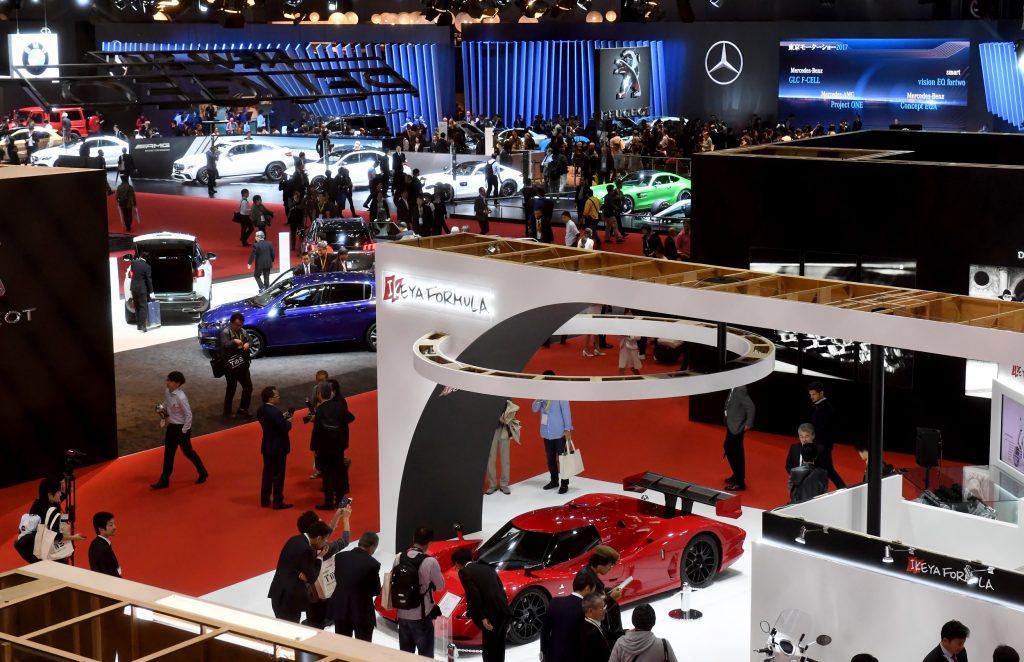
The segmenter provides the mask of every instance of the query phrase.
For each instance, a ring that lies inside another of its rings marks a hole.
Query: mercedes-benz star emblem
[[[710,79],[718,85],[730,85],[738,79],[743,69],[743,56],[738,46],[729,41],[718,41],[709,48],[705,57],[705,69]]]

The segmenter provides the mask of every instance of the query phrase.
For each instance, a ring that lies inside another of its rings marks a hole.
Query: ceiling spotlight
[[[664,11],[661,8],[658,0],[647,0],[644,2],[640,3],[637,10],[642,22],[657,22],[662,21],[665,17]]]
[[[884,554],[882,560],[883,563],[888,564],[892,564],[894,561],[892,555],[892,550],[890,545],[886,545],[884,550]]]
[[[592,0],[577,0],[576,5],[579,9],[585,12],[589,12],[592,8],[592,4],[593,4]]]
[[[1015,52],[1017,63],[1018,69],[1024,74],[1024,40],[1017,40],[1015,43]]]
[[[517,0],[516,3],[525,17],[533,19],[539,18],[547,12],[549,8],[548,3],[543,0]]]
[[[327,9],[329,12],[333,12],[337,11],[337,2],[331,1],[327,3]]]
[[[199,3],[198,4],[198,11],[202,13],[204,13],[208,12],[208,8],[206,4],[202,2],[201,2]]]
[[[714,7],[716,8],[720,8],[722,4],[723,0],[709,0],[709,4]]]
[[[805,545],[806,541],[805,537],[807,532],[807,526],[801,526],[798,536],[794,539],[798,544]]]

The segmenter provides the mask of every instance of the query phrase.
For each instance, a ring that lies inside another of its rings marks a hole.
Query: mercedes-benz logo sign
[[[22,65],[26,67],[24,71],[32,76],[40,76],[47,70],[49,63],[49,54],[44,45],[39,42],[32,42],[23,49],[22,56]]]
[[[705,67],[707,74],[712,81],[720,85],[730,85],[738,79],[743,69],[743,56],[741,50],[732,42],[723,40],[715,43],[708,49],[705,58]]]

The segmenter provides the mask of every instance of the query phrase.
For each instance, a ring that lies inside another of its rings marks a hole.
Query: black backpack
[[[391,570],[391,599],[393,607],[400,609],[412,609],[418,607],[424,607],[423,595],[420,591],[419,569],[424,560],[429,556],[425,553],[421,553],[414,557],[410,557],[407,550],[400,555],[398,564]]]

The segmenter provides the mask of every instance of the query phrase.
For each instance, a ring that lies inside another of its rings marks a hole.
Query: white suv
[[[280,181],[285,175],[287,168],[293,161],[291,149],[259,140],[243,140],[229,142],[219,141],[220,154],[217,163],[218,178],[262,176],[272,181]],[[174,162],[171,175],[173,179],[184,182],[195,182],[201,185],[206,185],[208,181],[207,162],[205,151],[183,157]]]
[[[210,309],[212,298],[213,268],[211,263],[217,256],[213,253],[204,253],[195,237],[191,235],[171,232],[158,232],[134,237],[134,253],[125,254],[122,258],[125,262],[130,262],[140,255],[144,256],[151,268],[155,298],[160,304],[161,314],[182,314],[198,320],[202,313]],[[125,296],[125,320],[133,325],[136,321],[136,312],[130,290],[132,271],[129,266],[123,284]]]

